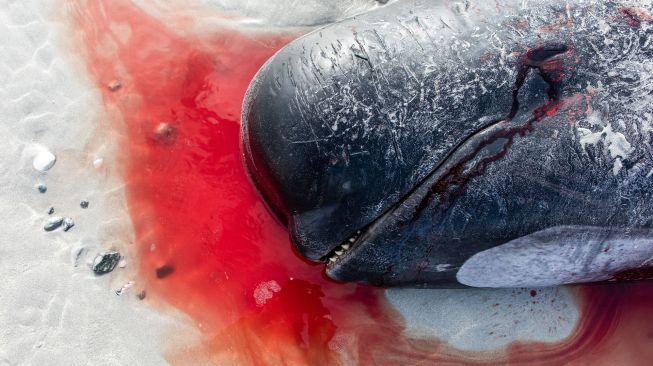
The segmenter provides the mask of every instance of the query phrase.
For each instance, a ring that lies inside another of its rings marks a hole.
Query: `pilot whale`
[[[385,286],[442,287],[462,286],[485,287],[541,286],[600,281],[653,279],[653,25],[650,2],[616,1],[460,1],[404,0],[313,31],[284,47],[259,70],[246,93],[242,114],[241,140],[244,163],[254,184],[278,220],[286,226],[297,253],[310,260],[324,262],[326,274],[335,280]]]

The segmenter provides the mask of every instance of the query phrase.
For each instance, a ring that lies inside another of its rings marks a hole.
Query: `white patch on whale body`
[[[499,246],[477,253],[466,261],[457,273],[457,281],[468,286],[496,288],[533,286],[538,287],[611,280],[619,272],[650,265],[653,254],[653,237],[650,230],[635,230],[609,229],[581,226],[560,226],[543,230],[518,238]]]
[[[623,166],[622,161],[629,155],[632,150],[632,146],[627,140],[624,134],[614,131],[610,124],[604,124],[597,112],[594,112],[587,117],[587,121],[591,126],[602,127],[601,129],[595,132],[587,128],[577,127],[580,137],[580,143],[584,150],[589,145],[596,145],[600,142],[602,142],[613,160],[613,174],[617,175]]]

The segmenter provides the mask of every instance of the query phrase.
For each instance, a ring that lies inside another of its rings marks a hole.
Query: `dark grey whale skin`
[[[381,286],[449,287],[457,285],[456,272],[472,255],[515,239],[557,226],[609,229],[612,236],[628,237],[630,230],[644,231],[652,228],[653,116],[653,26],[648,15],[651,9],[624,7],[621,1],[558,1],[536,2],[508,1],[413,1],[405,0],[315,31],[287,45],[265,64],[254,79],[245,98],[242,117],[242,141],[245,164],[254,184],[288,230],[296,250],[310,260],[324,260],[359,229],[363,232],[348,252],[326,266],[327,275],[337,280],[363,282]]]

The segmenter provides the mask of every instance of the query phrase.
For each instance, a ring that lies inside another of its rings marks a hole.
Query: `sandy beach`
[[[320,269],[302,262],[291,251],[285,231],[271,217],[247,181],[240,160],[237,137],[241,98],[256,70],[275,50],[319,25],[382,6],[375,1],[284,1],[284,6],[266,1],[204,0],[193,2],[136,1],[79,2],[32,0],[0,3],[0,131],[5,138],[0,147],[0,214],[6,227],[0,241],[0,365],[156,365],[297,364],[339,359],[344,365],[371,364],[394,351],[417,363],[421,360],[474,361],[519,359],[533,346],[544,355],[567,351],[563,342],[584,339],[583,300],[607,297],[582,297],[578,288],[439,290],[398,289],[378,290],[326,282]]]

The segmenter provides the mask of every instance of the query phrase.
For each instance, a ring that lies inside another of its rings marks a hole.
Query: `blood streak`
[[[643,22],[651,22],[652,18],[644,9],[637,8],[623,7],[619,9],[619,14],[623,17],[623,21],[625,21],[629,26],[637,28],[640,27]]]
[[[284,229],[274,221],[250,185],[243,169],[239,149],[239,112],[244,93],[255,72],[270,55],[299,34],[273,34],[235,29],[227,25],[199,37],[188,30],[188,19],[177,22],[169,15],[164,23],[125,0],[66,2],[67,14],[73,22],[72,36],[78,36],[90,75],[102,94],[107,116],[119,134],[130,216],[133,222],[140,265],[140,284],[146,283],[148,299],[161,299],[184,311],[200,326],[204,339],[203,350],[208,352],[216,364],[265,365],[316,365],[349,364],[372,365],[534,363],[614,364],[653,358],[651,343],[653,319],[653,286],[645,283],[579,288],[584,309],[578,328],[567,341],[557,344],[518,342],[495,352],[464,353],[435,340],[416,340],[402,336],[403,322],[386,302],[381,289],[329,282],[323,275],[323,266],[306,263],[293,253]],[[189,360],[170,355],[171,362],[185,365]]]

